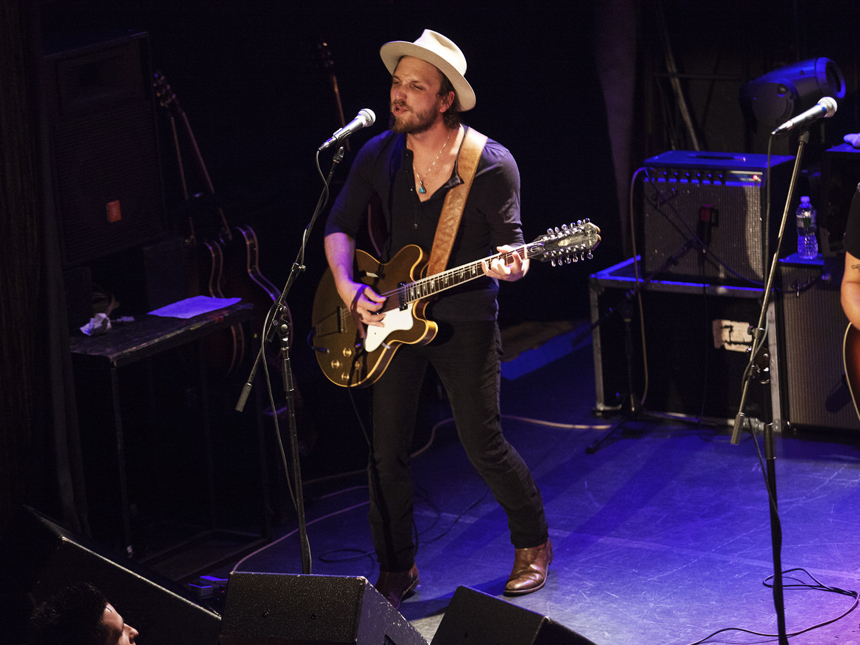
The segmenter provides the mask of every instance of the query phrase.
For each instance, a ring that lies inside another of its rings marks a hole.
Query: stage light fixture
[[[781,124],[813,106],[823,97],[843,98],[846,92],[845,81],[841,71],[834,61],[828,58],[820,57],[802,61],[770,72],[754,80],[748,82],[741,87],[739,98],[746,119],[756,127],[759,125],[769,130]]]

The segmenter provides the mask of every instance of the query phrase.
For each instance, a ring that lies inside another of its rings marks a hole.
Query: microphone
[[[838,107],[835,99],[828,97],[823,97],[815,106],[786,122],[774,130],[771,134],[773,136],[785,133],[796,127],[809,125],[820,118],[828,118],[834,115]]]
[[[366,108],[359,111],[358,115],[350,122],[338,130],[323,144],[317,150],[322,151],[343,140],[349,137],[356,131],[375,124],[376,116],[372,110]]]

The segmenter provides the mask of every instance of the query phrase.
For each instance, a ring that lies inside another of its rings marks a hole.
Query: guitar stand
[[[291,329],[288,311],[286,304],[289,292],[296,279],[306,268],[303,263],[305,247],[315,223],[328,200],[329,192],[328,188],[337,166],[345,156],[344,147],[340,146],[334,155],[329,173],[325,180],[325,184],[309,223],[305,230],[297,257],[291,266],[291,270],[283,290],[269,312],[262,339],[262,343],[240,395],[235,409],[241,413],[251,391],[258,367],[261,363],[265,365],[264,353],[266,344],[273,341],[276,334],[279,339],[283,386],[287,401],[292,458],[292,474],[295,487],[294,502],[296,509],[302,556],[302,574],[310,574],[312,569],[310,549],[306,526],[296,421],[295,416],[294,387],[289,355]],[[290,470],[284,461],[284,467],[288,482],[290,481]],[[277,439],[283,454],[280,433],[277,433]],[[277,415],[272,416],[277,430]]]

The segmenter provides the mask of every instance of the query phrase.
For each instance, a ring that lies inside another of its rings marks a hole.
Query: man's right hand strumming
[[[368,325],[381,326],[385,314],[377,313],[382,307],[386,298],[378,294],[367,285],[354,281],[353,276],[353,266],[355,254],[355,242],[353,238],[343,233],[330,233],[324,240],[327,259],[333,275],[338,293],[351,313],[358,321]]]

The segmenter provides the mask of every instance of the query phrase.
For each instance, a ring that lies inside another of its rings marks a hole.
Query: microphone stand
[[[753,343],[750,354],[750,360],[744,374],[743,388],[738,413],[735,419],[731,443],[737,446],[743,428],[748,428],[755,439],[755,431],[762,431],[765,440],[766,483],[769,501],[774,573],[773,593],[778,625],[779,645],[788,645],[785,622],[785,610],[783,592],[781,555],[782,535],[777,506],[774,442],[774,428],[781,430],[781,419],[772,420],[770,424],[754,418],[747,417],[744,412],[749,385],[756,370],[754,364],[764,341],[766,335],[765,320],[768,309],[790,206],[801,164],[804,149],[809,140],[809,133],[806,129],[800,136],[795,161],[775,249],[770,265],[764,291],[762,305],[758,322],[753,334]],[[763,223],[763,248],[766,261],[769,228],[766,216]],[[770,181],[770,168],[768,168],[768,181]]]
[[[283,385],[287,404],[292,458],[292,472],[295,489],[294,503],[296,508],[302,559],[302,573],[311,574],[311,558],[305,517],[294,399],[294,386],[289,354],[291,331],[288,310],[286,303],[288,294],[298,275],[306,270],[303,261],[305,248],[316,220],[327,202],[329,193],[328,188],[337,166],[344,158],[344,147],[340,146],[333,158],[332,165],[323,189],[309,223],[304,232],[300,249],[281,294],[268,313],[261,344],[248,378],[244,385],[235,408],[238,412],[242,412],[252,388],[258,367],[262,362],[265,370],[264,350],[267,343],[272,342],[277,334],[279,341],[279,353],[281,361]],[[285,473],[289,482],[289,469],[284,461]],[[283,454],[280,435],[278,431],[277,438]],[[273,416],[277,429],[277,414]]]

